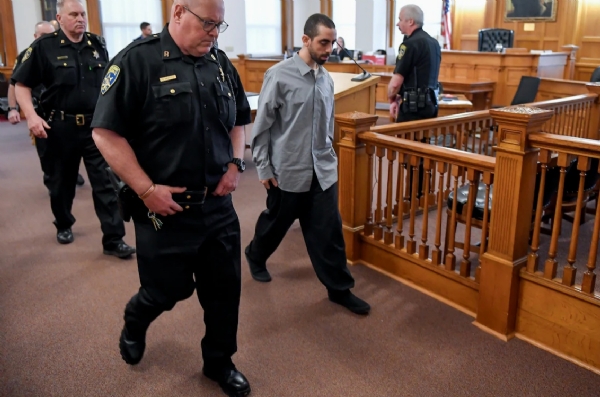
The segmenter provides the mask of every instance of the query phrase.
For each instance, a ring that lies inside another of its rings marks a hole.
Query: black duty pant
[[[50,190],[49,183],[50,178],[49,173],[49,168],[45,163],[45,155],[47,144],[47,138],[39,138],[35,137],[35,145],[40,161],[41,168],[43,172],[43,182],[46,187]]]
[[[120,242],[125,234],[125,228],[119,212],[116,194],[110,183],[106,170],[107,164],[93,141],[89,121],[84,126],[76,126],[74,119],[59,120],[55,118],[50,124],[43,161],[49,176],[48,186],[50,190],[51,206],[55,218],[54,222],[58,230],[70,228],[76,221],[71,212],[75,191],[80,162],[82,157],[84,162],[91,186],[95,211],[100,221],[103,234],[102,242],[105,248]]]
[[[248,255],[252,261],[264,264],[276,249],[295,220],[299,219],[308,253],[317,276],[328,290],[337,291],[346,290],[354,286],[354,280],[349,271],[347,266],[341,219],[338,208],[338,187],[336,183],[326,190],[322,190],[314,172],[310,191],[299,193],[287,192],[271,185],[266,201],[267,209],[261,213],[256,224],[254,237],[249,246]]]
[[[155,230],[147,216],[147,209],[141,208],[133,213],[133,218],[135,225],[138,268],[141,286],[138,293],[134,295],[126,306],[124,319],[128,333],[134,339],[144,335],[149,324],[164,311],[171,310],[177,302],[189,298],[196,288],[199,301],[204,310],[206,332],[201,344],[203,357],[206,362],[217,363],[227,361],[238,350],[236,341],[241,285],[241,270],[240,225],[231,201],[231,195],[223,198],[207,197],[204,207],[164,217],[157,215],[163,222],[162,229]]]

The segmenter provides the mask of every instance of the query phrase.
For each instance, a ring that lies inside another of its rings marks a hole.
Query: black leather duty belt
[[[209,191],[208,187],[204,187],[203,189],[199,190],[189,190],[182,193],[172,193],[172,197],[175,202],[181,206],[184,210],[197,209],[201,207],[205,203],[206,197]]]
[[[67,121],[74,120],[77,126],[83,126],[92,122],[93,114],[69,114],[62,111],[56,110],[52,110],[49,119],[51,120],[54,118],[59,119],[63,121]]]

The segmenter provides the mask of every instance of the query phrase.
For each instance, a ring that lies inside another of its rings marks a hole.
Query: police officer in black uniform
[[[425,119],[437,117],[438,109],[437,101],[438,89],[438,78],[441,60],[441,50],[438,42],[422,29],[424,17],[421,8],[415,5],[408,5],[401,8],[397,25],[402,33],[407,36],[400,47],[393,76],[388,86],[388,97],[390,104],[390,114],[399,122]]]
[[[15,90],[15,80],[11,78],[8,93],[9,110],[8,115],[8,119],[11,124],[16,124],[20,122],[20,110],[16,101]],[[50,178],[46,167],[44,163],[44,155],[46,147],[46,138],[35,138],[32,133],[32,141],[36,148],[41,165],[42,170],[44,174],[43,179],[44,184],[49,190],[48,182]],[[34,36],[34,40],[45,34],[50,34],[55,32],[54,25],[47,21],[42,21],[35,24]],[[38,115],[42,118],[42,113],[39,104],[41,100],[41,94],[45,89],[43,85],[39,85],[31,90],[34,107]],[[23,58],[28,49],[21,52],[17,57],[13,69],[13,75],[20,65]],[[78,173],[76,186],[82,186],[84,183],[84,178]]]
[[[69,244],[74,240],[71,228],[75,221],[71,212],[79,166],[82,156],[93,190],[94,206],[102,228],[104,253],[122,258],[130,257],[136,250],[122,241],[125,231],[115,195],[105,170],[106,164],[92,138],[90,125],[108,57],[103,39],[86,31],[85,9],[79,0],[58,0],[57,5],[57,18],[62,28],[58,32],[40,37],[27,49],[14,76],[17,100],[25,113],[30,131],[38,138],[48,138],[44,163],[48,168],[52,210],[54,214],[58,243]],[[41,97],[41,108],[44,118],[37,115],[32,104],[31,88],[41,84],[46,88]]]
[[[126,363],[135,366],[143,357],[147,327],[162,313],[172,309],[176,303],[191,296],[195,288],[203,309],[206,332],[201,344],[204,362],[203,373],[216,382],[231,396],[244,396],[250,393],[249,383],[230,360],[237,349],[236,341],[241,283],[240,227],[230,194],[236,187],[245,165],[242,159],[245,148],[244,125],[251,123],[250,108],[237,72],[224,53],[214,47],[220,32],[226,29],[223,0],[189,0],[185,2],[175,1],[171,9],[170,24],[159,34],[134,42],[116,56],[108,66],[92,124],[96,143],[111,167],[126,185],[120,196],[123,208],[132,215],[136,230],[138,267],[141,287],[125,307],[124,324],[120,339],[121,354]]]

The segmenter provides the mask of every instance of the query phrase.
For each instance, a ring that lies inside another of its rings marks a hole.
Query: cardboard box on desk
[[[372,64],[377,65],[385,65],[386,60],[386,56],[384,55],[363,55],[361,60],[367,60],[371,62]]]

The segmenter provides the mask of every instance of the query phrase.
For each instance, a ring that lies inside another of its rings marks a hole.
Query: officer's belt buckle
[[[75,117],[76,125],[79,126],[84,126],[85,124],[85,115],[81,114],[76,114]]]

